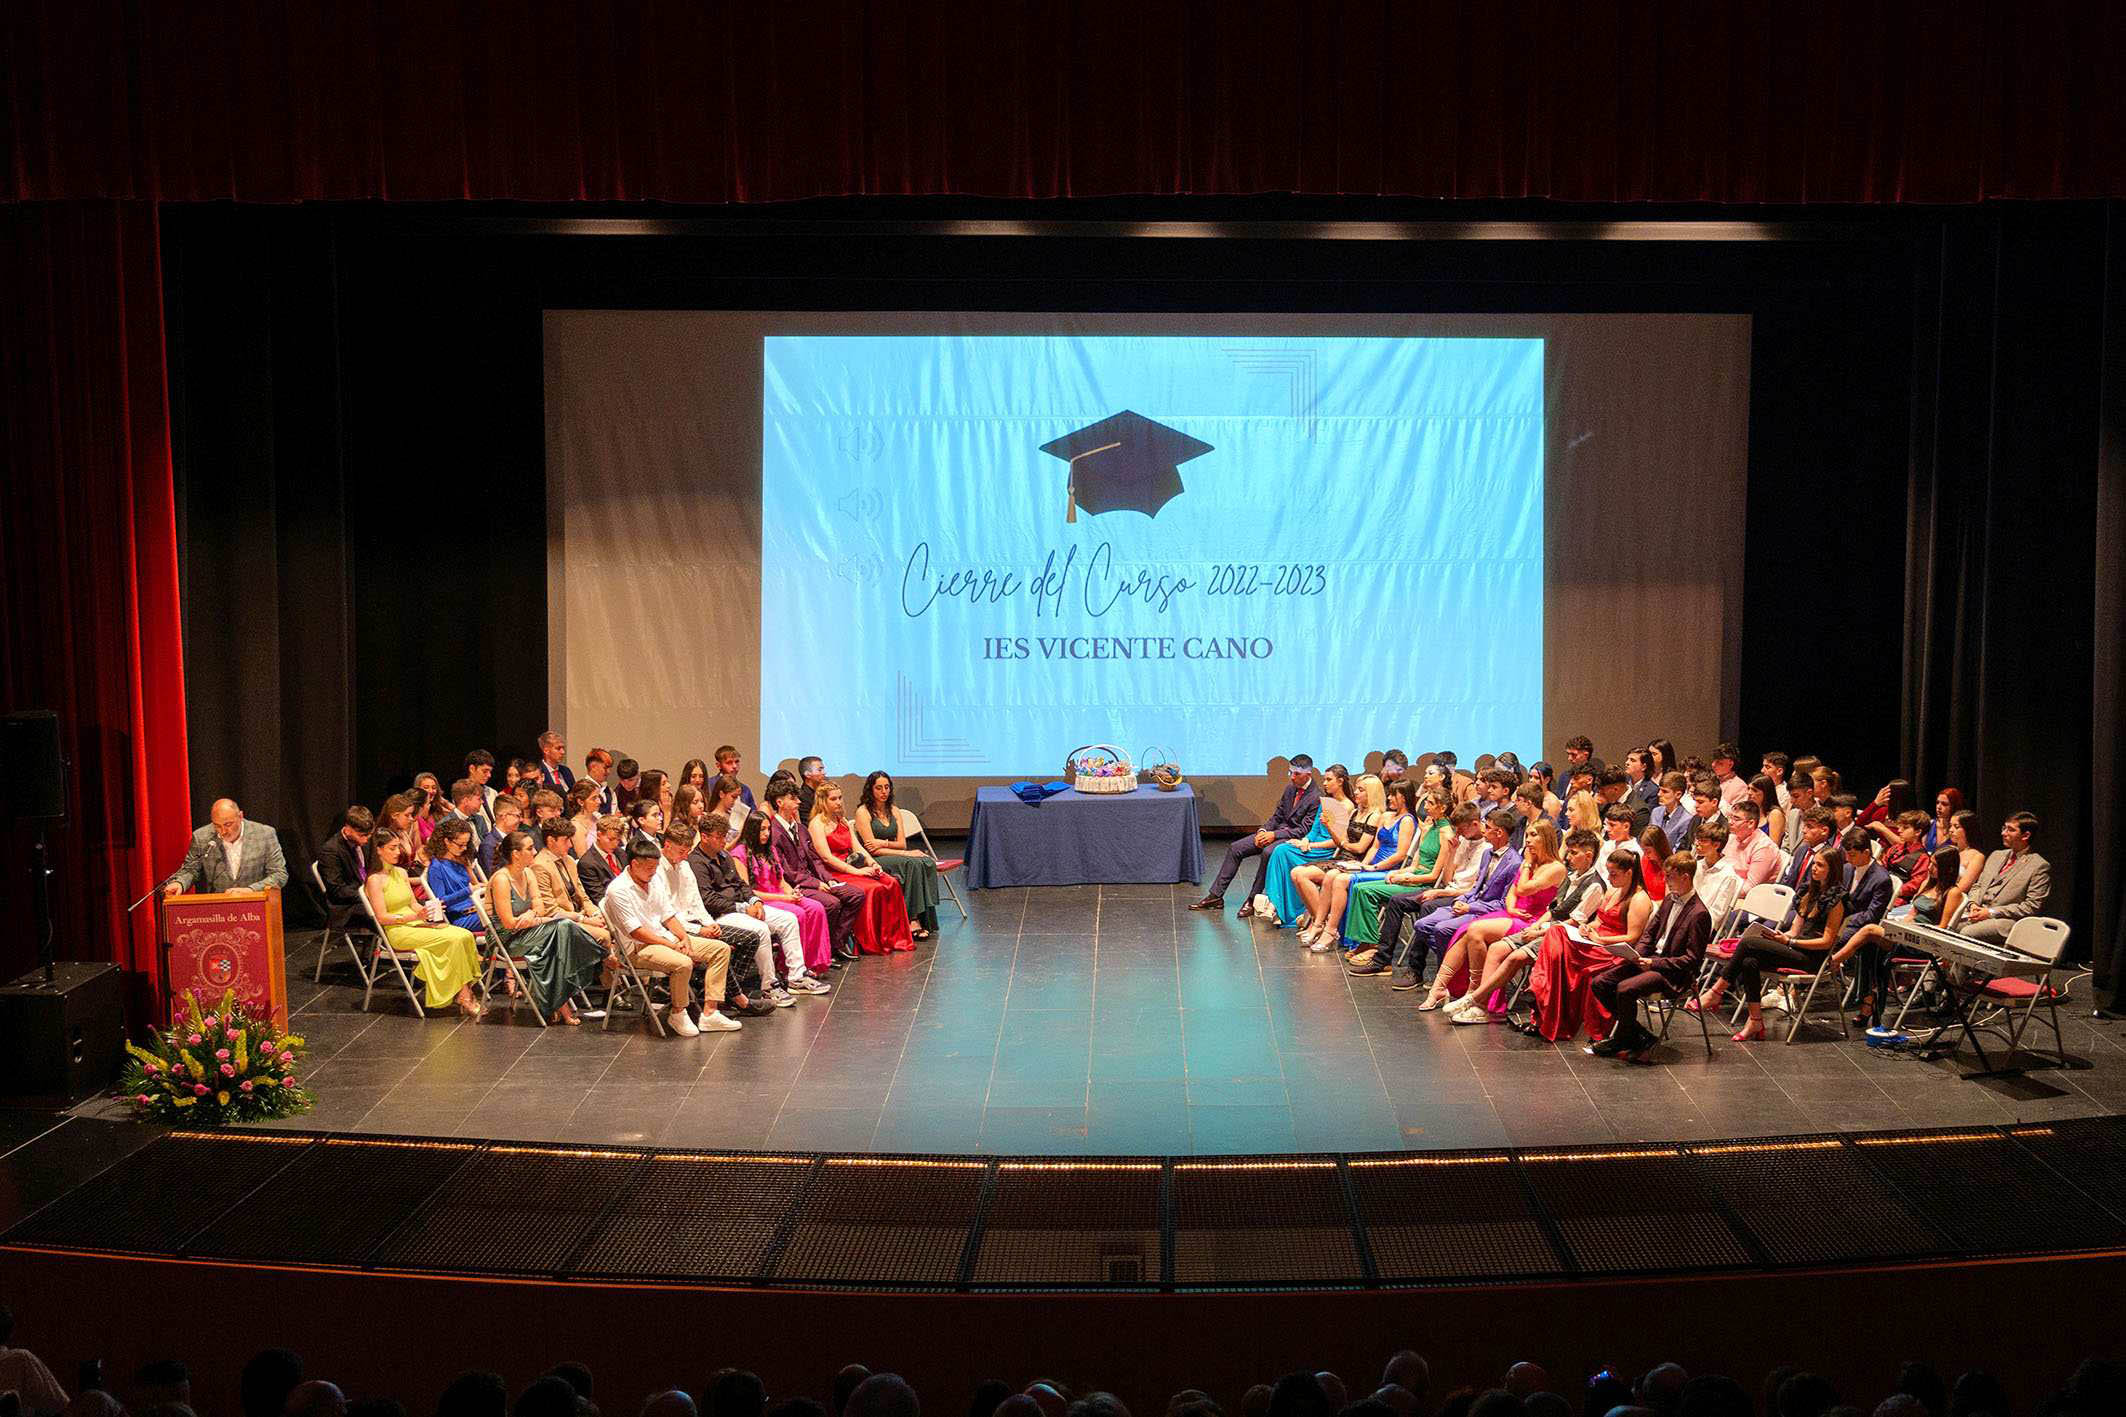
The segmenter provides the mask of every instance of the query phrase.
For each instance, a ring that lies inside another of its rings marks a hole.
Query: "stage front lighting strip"
[[[1351,1159],[1347,1164],[1352,1168],[1453,1167],[1477,1165],[1495,1165],[1507,1163],[1513,1160],[1512,1156],[1502,1153],[1477,1155],[1451,1156],[1364,1157]]]
[[[1834,1139],[1808,1139],[1804,1140],[1734,1143],[1711,1145],[1692,1145],[1688,1149],[1693,1156],[1716,1156],[1746,1154],[1833,1150],[1842,1149],[1843,1143]]]

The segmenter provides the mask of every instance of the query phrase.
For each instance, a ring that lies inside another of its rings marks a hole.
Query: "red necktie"
[[[620,868],[616,859],[612,857],[609,852],[604,852],[603,855],[608,864],[610,870],[617,876]]]

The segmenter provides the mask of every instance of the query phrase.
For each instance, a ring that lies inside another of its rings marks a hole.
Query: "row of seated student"
[[[1483,756],[1465,773],[1452,751],[1429,754],[1414,767],[1398,748],[1380,754],[1380,771],[1355,775],[1339,762],[1317,773],[1310,754],[1294,755],[1277,808],[1256,832],[1236,840],[1197,909],[1216,910],[1245,862],[1256,861],[1255,883],[1237,913],[1276,928],[1296,927],[1299,941],[1315,953],[1342,952],[1349,973],[1415,991],[1430,960],[1440,962],[1419,1008],[1463,1025],[1508,1021],[1555,1042],[1590,1033],[1589,1053],[1636,1059],[1655,1042],[1636,1005],[1656,995],[1714,1011],[1737,994],[1747,1016],[1734,1041],[1762,1039],[1766,975],[1851,965],[1856,1022],[1874,1026],[1890,996],[1893,954],[1882,922],[1908,917],[1999,946],[2019,919],[2042,914],[2051,883],[2033,814],[2015,811],[1998,825],[1999,848],[1987,851],[1988,831],[1955,787],[1944,787],[1922,811],[1910,783],[1896,779],[1863,804],[1822,761],[1767,751],[1750,779],[1736,772],[1738,749],[1721,743],[1708,761],[1680,758],[1665,738],[1632,748],[1617,768],[1603,765],[1584,736],[1568,741],[1563,772],[1542,761],[1524,769],[1512,752]],[[1757,919],[1741,910],[1745,896],[1766,883],[1782,887],[1783,918]],[[1509,1008],[1523,988],[1533,1010],[1522,1020]]]
[[[870,773],[854,816],[817,756],[771,778],[759,798],[737,777],[739,754],[728,745],[716,751],[716,774],[695,758],[674,778],[601,748],[591,749],[579,780],[561,759],[563,740],[549,732],[538,764],[513,762],[501,786],[491,785],[494,755],[476,749],[447,794],[425,772],[375,810],[350,806],[317,861],[332,926],[371,923],[411,963],[428,1007],[482,1016],[481,985],[494,952],[505,951],[542,1016],[570,1026],[603,1015],[592,998],[624,996],[623,972],[666,979],[666,1024],[680,1037],[732,1031],[809,996],[830,993],[827,975],[862,956],[912,950],[938,928],[939,875],[916,818],[897,806],[890,774]]]

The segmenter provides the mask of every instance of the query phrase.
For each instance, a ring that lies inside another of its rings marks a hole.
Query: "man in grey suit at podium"
[[[1994,944],[2004,944],[2017,919],[2042,914],[2050,890],[2049,862],[2033,848],[2038,819],[2026,810],[2010,817],[2002,827],[2003,849],[1989,854],[1969,897],[1971,904],[1958,928],[1963,935]]]
[[[165,895],[175,895],[195,886],[209,893],[286,886],[288,875],[280,842],[273,827],[247,821],[239,805],[230,799],[219,799],[210,808],[210,824],[197,830],[182,864],[163,887]]]

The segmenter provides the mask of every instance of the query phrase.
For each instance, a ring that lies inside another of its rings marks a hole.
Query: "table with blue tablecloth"
[[[1071,789],[1030,805],[1003,786],[979,787],[970,825],[967,870],[969,882],[975,889],[1043,885],[1198,882],[1204,870],[1198,804],[1192,788],[1185,784],[1170,792],[1143,785],[1127,794],[1083,794]]]

